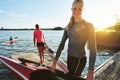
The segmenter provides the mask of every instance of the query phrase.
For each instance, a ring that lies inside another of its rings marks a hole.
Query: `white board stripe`
[[[0,59],[0,61],[13,71],[20,75],[24,80],[28,80],[28,78],[26,77],[21,73],[13,67],[4,61],[5,60]],[[12,61],[14,60],[1,56],[2,57],[6,59],[12,60]],[[35,70],[37,69],[31,68],[29,69]]]

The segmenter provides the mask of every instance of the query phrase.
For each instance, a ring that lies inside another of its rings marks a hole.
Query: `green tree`
[[[56,27],[52,30],[63,30],[63,28],[58,26],[59,27]]]

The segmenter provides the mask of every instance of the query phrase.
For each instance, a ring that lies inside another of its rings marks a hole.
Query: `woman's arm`
[[[94,80],[94,68],[96,57],[96,39],[95,32],[94,28],[92,24],[90,24],[89,29],[89,34],[88,41],[90,52],[89,65],[89,67],[87,75],[87,79],[85,80]]]
[[[96,39],[95,32],[94,28],[92,24],[90,24],[89,29],[89,33],[88,42],[90,50],[90,54],[89,63],[89,70],[94,70],[94,68],[96,57]]]
[[[65,30],[60,44],[58,49],[54,60],[53,59],[53,63],[50,70],[53,72],[55,72],[56,65],[57,61],[60,56],[62,50],[63,50],[65,42],[67,38],[67,31]]]
[[[63,50],[65,43],[67,39],[67,31],[65,30],[61,41],[58,48],[55,58],[55,60],[58,60],[59,56],[60,58],[61,52]]]

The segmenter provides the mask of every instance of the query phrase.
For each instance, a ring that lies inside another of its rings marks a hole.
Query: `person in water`
[[[10,44],[14,43],[12,41],[13,39],[11,35],[9,39],[10,43]]]
[[[13,40],[12,36],[10,36],[9,41],[12,41]]]
[[[41,30],[38,24],[36,24],[35,27],[36,28],[33,33],[33,36],[34,40],[33,38],[34,42],[34,46],[38,45],[37,46],[37,48],[39,53],[40,59],[40,63],[43,63],[44,61],[44,52],[46,43],[45,40],[43,31]]]
[[[70,19],[70,21],[66,27],[64,31],[64,33],[60,44],[57,50],[55,58],[53,61],[52,65],[50,70],[53,72],[55,72],[56,64],[61,54],[62,49],[63,50],[66,40],[68,39],[68,48],[67,53],[68,51],[67,62],[67,66],[69,71],[68,74],[77,76],[81,76],[82,73],[84,68],[85,68],[86,63],[87,59],[86,57],[85,46],[88,41],[89,48],[90,50],[89,65],[87,75],[87,76],[86,80],[94,80],[94,68],[96,57],[96,41],[94,28],[92,24],[92,23],[85,21],[82,17],[82,12],[84,4],[83,0],[74,0],[74,2],[73,2],[71,10],[72,10],[72,15]]]

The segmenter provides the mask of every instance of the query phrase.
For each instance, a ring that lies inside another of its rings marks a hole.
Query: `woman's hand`
[[[87,75],[87,79],[85,80],[94,80],[94,72],[95,71],[89,70]]]
[[[55,73],[56,65],[57,61],[55,60],[54,60],[52,65],[50,69],[51,72]]]
[[[36,47],[36,44],[34,44],[34,47]]]

